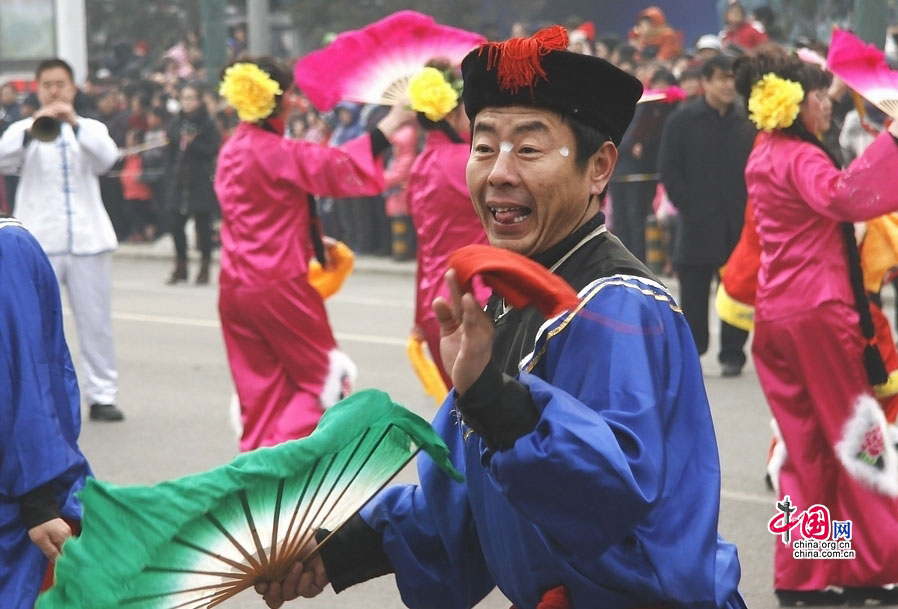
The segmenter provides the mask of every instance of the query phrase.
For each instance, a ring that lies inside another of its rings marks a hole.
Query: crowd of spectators
[[[119,162],[101,181],[105,203],[120,242],[150,243],[180,225],[176,176],[184,156],[173,148],[172,141],[182,141],[181,131],[197,127],[182,119],[181,96],[186,86],[198,94],[223,143],[239,122],[234,112],[223,103],[215,90],[202,83],[208,82],[200,37],[189,33],[155,54],[146,42],[115,44],[95,62],[76,99],[77,113],[103,121],[123,153]],[[678,94],[665,102],[693,99],[701,94],[701,66],[716,55],[739,56],[765,44],[788,44],[775,12],[767,5],[748,12],[740,3],[730,1],[723,16],[724,28],[687,42],[676,24],[668,23],[662,10],[652,5],[635,13],[632,29],[623,36],[602,31],[592,22],[572,18],[567,24],[571,50],[603,57],[641,80],[648,89],[662,91],[676,86]],[[670,257],[676,213],[658,182],[657,156],[664,124],[674,105],[659,109],[659,104],[638,113],[621,153],[626,162],[620,164],[607,209],[611,225],[631,234],[642,234],[646,226],[613,211],[614,197],[623,200],[637,190],[651,200],[637,204],[651,227],[656,220],[665,230],[660,246],[639,236],[629,245],[658,272],[673,272]],[[339,201],[327,198],[319,200],[319,212],[327,233],[344,241],[358,253],[406,259],[414,257],[408,210],[394,203],[405,179],[399,174],[388,192],[381,196]],[[287,122],[286,136],[336,146],[382,116],[381,108],[345,103],[324,115],[311,106],[298,90],[289,95],[288,103],[293,110]],[[34,112],[38,105],[35,95],[7,83],[0,87],[0,129]],[[237,59],[246,52],[246,29],[238,25],[227,40],[229,60]],[[0,213],[11,214],[14,204],[16,176],[5,176],[0,194]],[[543,24],[514,23],[510,35],[527,36]],[[216,245],[217,213],[212,205],[210,215],[210,240]],[[825,55],[825,45],[807,40],[800,42]],[[643,182],[633,187],[633,175]],[[838,141],[838,130],[831,137],[833,144]],[[417,151],[424,140],[419,132]]]

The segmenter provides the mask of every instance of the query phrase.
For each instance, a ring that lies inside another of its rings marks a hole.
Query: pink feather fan
[[[846,84],[884,112],[894,119],[898,119],[898,72],[891,70],[886,62],[883,52],[871,44],[867,44],[848,31],[838,29],[834,29],[827,59],[827,67],[835,75],[842,79]]]
[[[686,99],[685,92],[680,88],[676,86],[671,86],[666,89],[644,89],[642,96],[636,103],[644,103],[654,101],[660,101],[669,104],[677,103]]]
[[[344,32],[325,48],[311,53],[300,59],[295,66],[295,83],[319,111],[331,110],[341,100],[378,104],[394,105],[404,98],[410,79],[420,71],[428,60],[437,57],[447,58],[453,65],[459,64],[466,54],[486,40],[483,36],[463,30],[437,24],[432,17],[405,9],[361,29]]]

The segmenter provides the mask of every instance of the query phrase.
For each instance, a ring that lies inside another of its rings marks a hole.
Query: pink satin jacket
[[[215,179],[215,189],[222,212],[220,285],[264,285],[305,274],[313,254],[309,226],[308,194],[344,197],[380,194],[384,189],[382,160],[372,157],[370,136],[365,135],[350,141],[340,148],[330,148],[304,141],[290,140],[251,124],[242,123],[220,151]]]
[[[454,143],[441,131],[429,131],[424,148],[413,164],[408,181],[407,194],[410,212],[418,239],[418,259],[416,308],[415,321],[420,324],[423,320],[434,317],[431,307],[432,301],[438,296],[449,297],[444,278],[450,253],[462,247],[471,244],[487,244],[487,238],[481,223],[473,208],[465,177],[470,148],[469,143]],[[475,297],[484,305],[491,291],[480,284],[475,284]]]
[[[762,135],[750,156],[746,168],[747,197],[752,201],[761,247],[761,265],[758,280],[756,320],[774,319],[809,309],[829,301],[839,301],[853,306],[845,248],[839,223],[868,220],[898,209],[898,189],[894,186],[898,171],[898,146],[889,133],[882,133],[867,150],[844,170],[838,169],[821,149],[786,134],[775,132]]]

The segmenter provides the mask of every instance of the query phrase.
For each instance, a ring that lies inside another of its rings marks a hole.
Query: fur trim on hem
[[[893,497],[898,497],[898,455],[891,440],[885,417],[878,403],[872,396],[862,395],[856,400],[853,414],[843,427],[841,439],[836,446],[836,453],[840,461],[851,476],[880,493]]]
[[[771,419],[770,424],[774,440],[767,464],[767,472],[770,477],[770,479],[778,498],[780,495],[780,472],[787,458],[787,450],[781,432],[775,419]]]
[[[232,429],[235,431],[237,439],[241,439],[243,435],[242,411],[238,395],[233,393],[230,400],[229,407],[229,416]]]
[[[349,395],[357,377],[357,368],[353,361],[344,353],[338,349],[334,349],[329,352],[329,372],[321,391],[319,399],[322,408],[327,409]]]

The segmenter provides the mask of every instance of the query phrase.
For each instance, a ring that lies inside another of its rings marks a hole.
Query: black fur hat
[[[602,59],[567,51],[567,33],[560,25],[539,31],[532,38],[516,38],[500,43],[487,43],[470,52],[461,63],[464,86],[463,97],[467,114],[472,121],[482,108],[518,105],[543,107],[575,119],[602,132],[618,146],[632,118],[643,88],[637,79]]]

